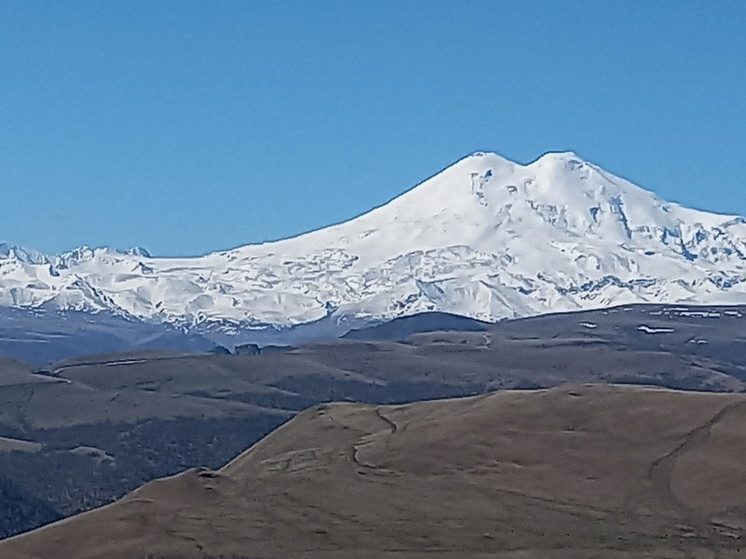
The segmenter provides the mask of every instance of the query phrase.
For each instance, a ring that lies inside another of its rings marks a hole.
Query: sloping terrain
[[[182,559],[226,556],[274,558],[313,557],[491,557],[520,559],[743,557],[746,525],[746,395],[689,393],[631,387],[585,385],[538,391],[505,391],[477,397],[387,407],[353,404],[327,404],[306,411],[218,471],[195,470],[148,484],[114,504],[0,543],[0,555],[6,559],[178,557]]]
[[[154,351],[75,358],[36,372],[14,360],[0,366],[0,482],[39,506],[21,513],[10,512],[11,501],[0,501],[0,519],[14,517],[14,522],[0,525],[0,535],[5,536],[33,528],[48,520],[50,510],[62,517],[106,503],[149,480],[197,466],[217,467],[300,411],[318,403],[341,400],[374,403],[401,403],[424,399],[473,395],[496,389],[549,387],[571,382],[643,383],[678,388],[718,391],[743,391],[746,386],[746,309],[742,308],[634,306],[508,321],[494,325],[435,315],[413,317],[355,333],[356,338],[286,349],[267,349],[256,355],[186,355]],[[392,329],[411,336],[391,341]],[[464,330],[430,331],[451,326]]]
[[[624,303],[672,303],[731,304],[743,302],[746,291],[746,219],[692,210],[659,199],[653,194],[586,161],[573,152],[547,154],[524,166],[492,153],[478,152],[462,159],[393,200],[355,219],[285,240],[241,247],[194,258],[153,258],[141,250],[124,252],[84,247],[55,257],[0,244],[0,305],[33,309],[43,306],[54,309],[104,312],[187,328],[224,345],[262,339],[275,330],[307,324],[339,336],[352,327],[428,311],[448,312],[488,321],[554,312],[606,307]]]
[[[199,335],[184,333],[165,324],[151,324],[105,312],[94,314],[76,311],[62,311],[46,308],[28,309],[0,307],[0,355],[12,356],[36,365],[52,363],[67,358],[95,353],[128,351],[152,348],[197,352],[206,352],[216,344]]]

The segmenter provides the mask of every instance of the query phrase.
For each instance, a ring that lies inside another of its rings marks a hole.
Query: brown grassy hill
[[[658,385],[680,389],[739,392],[746,390],[746,307],[684,307],[644,305],[544,316],[487,325],[459,317],[427,313],[355,332],[350,338],[292,348],[269,348],[256,355],[188,355],[163,351],[146,351],[78,357],[34,372],[27,364],[0,359],[0,494],[0,538],[28,531],[45,523],[109,503],[146,482],[195,467],[217,468],[306,407],[337,400],[389,405],[427,399],[475,395],[499,389],[534,388],[597,382]]]
[[[7,559],[91,558],[320,557],[423,557],[574,558],[627,558],[742,557],[746,514],[746,395],[681,392],[650,388],[585,385],[534,391],[506,391],[476,397],[391,406],[329,403],[302,413],[218,471],[195,470],[147,484],[116,503],[0,543],[0,557]]]

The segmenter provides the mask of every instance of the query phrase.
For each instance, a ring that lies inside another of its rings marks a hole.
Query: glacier
[[[443,311],[487,321],[634,303],[738,304],[746,302],[746,219],[695,210],[661,200],[652,193],[585,160],[573,152],[547,153],[525,166],[490,152],[476,152],[462,159],[389,202],[349,221],[283,240],[245,246],[191,258],[151,257],[145,249],[121,250],[83,247],[55,256],[0,243],[0,307],[105,312],[148,322],[165,323],[182,329],[236,335],[268,328],[283,329],[325,322],[343,329],[427,311]]]

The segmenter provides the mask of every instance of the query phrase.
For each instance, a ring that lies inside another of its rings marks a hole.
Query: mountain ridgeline
[[[746,299],[746,221],[743,217],[719,215],[690,209],[661,200],[652,193],[606,171],[571,152],[547,154],[524,166],[495,154],[478,152],[466,157],[388,203],[354,219],[293,238],[218,252],[195,258],[153,258],[143,248],[122,252],[106,248],[82,248],[54,257],[8,245],[0,245],[0,307],[105,313],[132,321],[162,324],[224,344],[256,341],[274,343],[293,330],[308,338],[342,334],[350,329],[427,311],[451,313],[490,322],[511,318],[632,303],[735,304]]]
[[[147,481],[195,467],[216,468],[306,408],[324,402],[347,401],[386,404],[481,394],[496,390],[548,388],[565,384],[596,383],[644,384],[701,391],[746,392],[746,306],[713,307],[643,305],[540,316],[491,324],[440,313],[425,313],[353,332],[345,338],[290,348],[247,348],[234,354],[192,354],[152,351],[79,357],[36,369],[17,361],[0,359],[0,539],[111,501]]]

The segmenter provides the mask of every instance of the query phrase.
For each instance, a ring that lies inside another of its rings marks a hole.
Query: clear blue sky
[[[0,13],[0,239],[53,252],[80,245],[143,246],[158,254],[195,254],[294,234],[351,217],[391,198],[470,151],[489,149],[524,163],[547,151],[573,149],[588,159],[657,192],[662,197],[705,209],[746,215],[746,2],[551,1],[239,2],[46,2],[3,0]]]

